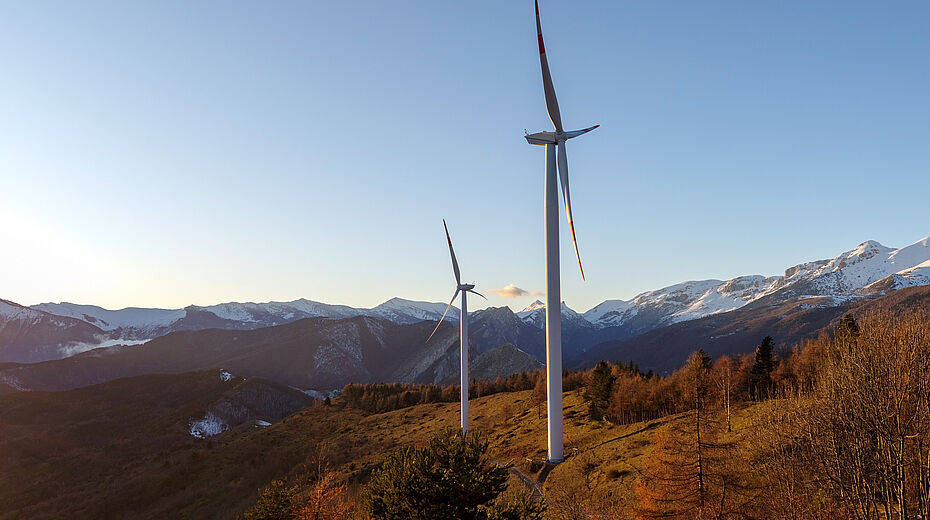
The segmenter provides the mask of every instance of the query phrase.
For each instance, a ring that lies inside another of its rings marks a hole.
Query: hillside
[[[511,485],[541,491],[550,507],[550,518],[632,518],[631,507],[649,508],[671,496],[686,510],[696,502],[698,466],[707,470],[707,497],[727,498],[728,518],[836,518],[849,507],[842,490],[833,487],[832,467],[844,470],[841,485],[886,475],[879,466],[865,468],[830,448],[837,438],[889,439],[896,431],[873,429],[895,402],[908,401],[894,413],[908,429],[909,460],[926,461],[926,401],[930,329],[926,315],[907,312],[930,304],[927,293],[896,294],[897,305],[878,312],[860,306],[858,323],[845,319],[832,339],[824,334],[798,354],[775,359],[759,373],[751,357],[713,361],[698,351],[671,377],[647,377],[630,365],[601,365],[589,373],[566,373],[564,403],[566,461],[556,465],[546,463],[546,421],[542,396],[535,390],[500,392],[471,400],[471,426],[487,435],[491,460],[512,465]],[[16,392],[0,395],[0,493],[0,518],[233,518],[254,502],[257,490],[282,477],[295,484],[310,483],[324,466],[357,491],[387,454],[403,446],[422,445],[440,429],[459,425],[458,402],[436,402],[376,413],[349,406],[352,394],[307,408],[302,394],[287,387],[218,370],[201,373],[136,377],[65,392]],[[889,505],[890,493],[878,497],[864,487],[860,496]],[[875,457],[893,443],[872,443],[868,457]],[[384,385],[373,385],[371,397],[384,401]],[[773,353],[759,348],[756,363]],[[923,466],[907,466],[910,477]],[[883,377],[886,373],[906,374],[898,379]],[[594,421],[603,412],[612,422]],[[444,401],[448,387],[434,396]],[[675,495],[684,485],[688,496]]]
[[[159,501],[183,488],[179,484],[188,477],[173,474],[171,468],[196,461],[211,444],[192,437],[192,425],[211,412],[231,431],[250,431],[258,429],[261,421],[274,422],[312,404],[313,400],[299,392],[265,381],[222,376],[219,371],[169,376],[144,376],[66,392],[18,392],[0,396],[0,468],[0,518],[87,518],[126,517],[147,502]]]
[[[457,403],[426,404],[382,414],[368,414],[336,405],[311,407],[263,429],[249,422],[206,440],[193,438],[187,428],[191,419],[201,416],[208,405],[222,398],[227,384],[211,373],[131,378],[89,388],[55,393],[18,393],[0,397],[0,450],[9,456],[0,459],[0,519],[27,518],[33,519],[130,517],[141,519],[231,519],[255,500],[257,490],[275,478],[302,475],[315,467],[321,452],[343,479],[362,482],[385,454],[403,445],[420,444],[443,427],[458,425]],[[612,507],[628,508],[637,467],[648,450],[655,432],[675,418],[625,426],[589,422],[579,391],[566,393],[565,407],[566,462],[553,467],[527,461],[545,458],[545,417],[530,401],[530,391],[499,394],[472,400],[472,426],[488,434],[494,459],[517,464],[526,474],[540,481],[546,493],[556,499],[582,485],[590,501],[609,499]],[[523,486],[513,477],[512,487]]]

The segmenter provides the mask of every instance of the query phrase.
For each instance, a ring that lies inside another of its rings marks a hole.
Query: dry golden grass
[[[0,400],[0,413],[4,413],[0,443],[0,519],[85,518],[234,518],[255,501],[259,489],[280,478],[303,484],[319,470],[321,454],[332,470],[356,492],[387,454],[405,445],[421,445],[443,428],[459,426],[459,403],[425,404],[381,414],[367,414],[336,403],[307,409],[264,429],[247,424],[206,441],[189,437],[186,422],[223,391],[213,375],[184,374],[172,376],[145,376],[69,392],[4,395]],[[546,419],[544,409],[530,404],[531,391],[498,394],[471,400],[471,426],[489,439],[492,459],[513,465],[538,482],[553,504],[552,518],[561,518],[562,507],[581,507],[622,519],[635,503],[634,482],[656,432],[676,417],[624,426],[589,421],[580,390],[564,394],[566,461],[557,465],[546,465]],[[752,410],[742,409],[734,418],[739,425]],[[513,477],[512,488],[523,486]]]

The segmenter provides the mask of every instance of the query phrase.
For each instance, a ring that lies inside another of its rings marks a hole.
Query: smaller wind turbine
[[[461,426],[463,432],[467,432],[468,428],[469,369],[468,346],[468,334],[467,293],[470,292],[487,299],[482,295],[474,290],[475,284],[462,284],[460,272],[446,223],[443,218],[443,223],[450,252],[456,284],[456,290],[450,302],[436,326],[426,341],[427,343],[438,329],[457,296],[461,293],[460,324],[460,350],[461,372],[460,390],[461,398]]]

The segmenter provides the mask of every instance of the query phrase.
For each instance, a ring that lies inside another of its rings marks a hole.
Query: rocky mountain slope
[[[9,387],[22,390],[62,390],[86,386],[121,378],[154,373],[178,373],[209,369],[223,369],[242,377],[258,377],[303,389],[327,390],[338,389],[348,383],[389,382],[439,383],[459,374],[459,347],[457,329],[444,324],[429,343],[424,342],[434,325],[427,321],[404,326],[379,318],[355,317],[345,319],[309,318],[288,324],[245,331],[211,329],[199,331],[178,331],[153,340],[142,346],[121,346],[91,350],[65,359],[29,364],[0,364],[0,382]],[[517,349],[494,352],[498,346],[480,349],[472,347],[472,359],[489,352],[498,364],[475,375],[493,378],[535,365],[526,359],[529,355]]]
[[[32,362],[65,357],[72,351],[81,349],[83,345],[97,345],[106,340],[104,332],[97,327],[84,321],[31,309],[5,300],[0,300],[0,361],[17,362]]]

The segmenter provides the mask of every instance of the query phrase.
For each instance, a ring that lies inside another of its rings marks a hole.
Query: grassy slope
[[[0,518],[234,518],[253,502],[259,488],[280,477],[295,479],[314,470],[321,451],[344,480],[362,483],[387,453],[406,445],[420,445],[444,426],[458,427],[459,415],[457,403],[427,404],[373,416],[339,406],[309,408],[262,430],[246,424],[207,441],[190,438],[186,423],[222,394],[224,387],[213,375],[185,374],[169,376],[143,376],[78,390],[56,393],[17,393],[0,397]],[[559,501],[581,497],[594,503],[613,505],[615,511],[628,511],[632,503],[636,469],[648,452],[655,433],[673,418],[624,426],[589,422],[579,390],[565,394],[566,462],[555,466],[545,466],[546,422],[526,391],[493,395],[472,401],[472,427],[488,435],[494,460],[513,464],[541,483],[548,496]],[[515,477],[512,487],[521,487]]]

